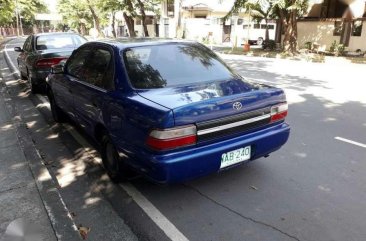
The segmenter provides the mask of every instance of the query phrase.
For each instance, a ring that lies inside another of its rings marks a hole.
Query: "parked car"
[[[199,43],[180,41],[136,41],[130,42],[107,41],[103,42],[89,42],[77,49],[66,62],[55,66],[47,80],[51,110],[55,121],[64,121],[67,116],[77,123],[101,145],[101,153],[104,166],[111,179],[115,181],[122,180],[132,169],[157,182],[164,183],[180,182],[221,171],[260,157],[267,156],[285,144],[289,136],[290,126],[284,121],[288,108],[284,90],[261,84],[250,83],[234,72],[212,51]]]
[[[34,34],[29,36],[24,43],[23,48],[19,47],[15,47],[14,50],[20,53],[17,59],[18,66],[22,79],[28,79],[33,94],[44,89],[45,83],[45,79],[50,72],[51,66],[57,64],[62,60],[67,58],[71,55],[72,51],[87,41],[85,38],[75,33],[43,33],[39,34]]]

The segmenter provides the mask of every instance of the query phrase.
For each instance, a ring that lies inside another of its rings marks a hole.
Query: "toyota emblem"
[[[242,106],[241,102],[234,102],[233,105],[233,109],[238,110],[239,110],[243,107]]]

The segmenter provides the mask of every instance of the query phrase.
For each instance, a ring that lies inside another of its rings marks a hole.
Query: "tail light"
[[[287,103],[284,103],[274,106],[271,107],[271,122],[276,122],[285,119],[288,113],[288,105]]]
[[[196,132],[197,134],[196,126],[192,125],[188,125],[190,126],[185,126],[177,128],[166,129],[160,130],[152,130],[149,135],[147,139],[147,145],[152,148],[158,150],[163,150],[172,149],[185,146],[192,145],[196,143],[197,139]]]
[[[50,67],[57,64],[61,62],[63,60],[68,58],[62,57],[57,57],[55,58],[49,58],[41,59],[36,62],[36,67]]]

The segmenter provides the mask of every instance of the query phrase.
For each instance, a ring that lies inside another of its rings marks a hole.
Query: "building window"
[[[194,18],[205,18],[203,19],[207,18],[207,15],[205,15],[197,14],[199,15],[195,15]]]
[[[341,36],[341,35],[343,28],[343,22],[338,20],[339,21],[335,21],[334,26],[333,36]]]
[[[252,28],[256,29],[260,29],[260,24],[254,24],[254,27]]]
[[[352,26],[352,36],[361,36],[362,30],[362,21],[360,20],[355,20],[357,21],[353,21]]]
[[[167,13],[169,17],[174,17],[174,0],[168,0],[167,3]]]
[[[251,25],[245,24],[243,25],[243,29],[248,29],[250,26]]]
[[[142,20],[140,19],[136,19],[135,22],[136,20],[135,24],[138,25],[142,25]]]
[[[237,25],[242,25],[243,23],[243,19],[239,18],[237,21]]]

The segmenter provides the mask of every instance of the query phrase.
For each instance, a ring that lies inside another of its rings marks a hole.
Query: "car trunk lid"
[[[284,93],[281,89],[274,88],[266,85],[256,84],[252,84],[239,79],[231,79],[233,80],[211,82],[207,83],[157,89],[141,90],[138,91],[139,95],[151,101],[173,110],[176,126],[197,123],[195,124],[218,119],[245,114],[267,108],[273,105],[286,101]]]

